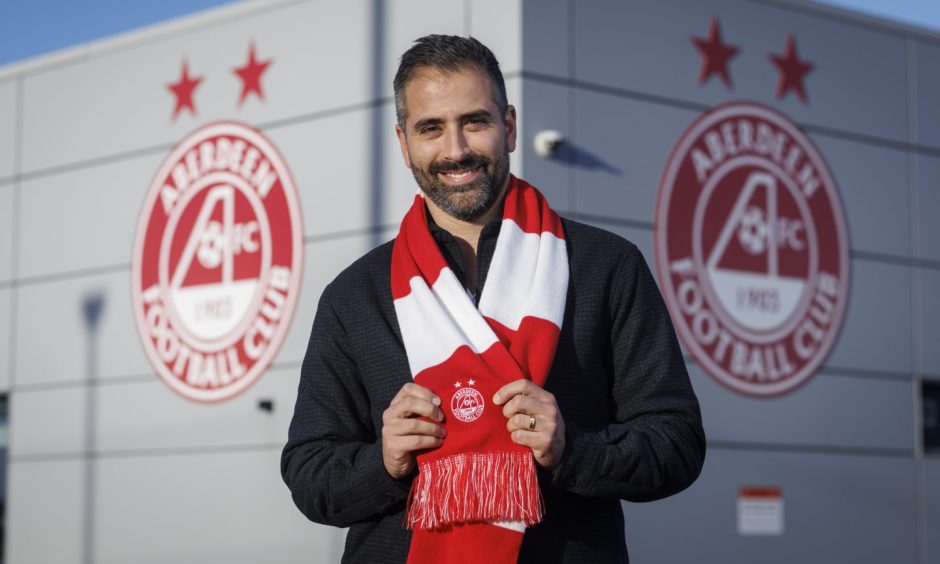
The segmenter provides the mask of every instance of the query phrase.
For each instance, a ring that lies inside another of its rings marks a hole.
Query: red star
[[[777,99],[781,98],[790,90],[794,90],[804,105],[808,102],[803,84],[803,80],[806,74],[813,70],[814,64],[807,60],[800,60],[798,56],[795,38],[791,32],[787,38],[784,56],[769,53],[770,61],[776,66],[779,73],[779,77],[776,93]]]
[[[261,61],[256,60],[255,48],[252,42],[249,51],[249,58],[245,66],[233,68],[233,72],[240,77],[243,83],[242,89],[238,104],[241,105],[249,94],[253,92],[263,100],[264,96],[261,85],[261,75],[267,68],[273,60]]]
[[[189,77],[188,61],[184,58],[179,82],[167,84],[167,88],[173,93],[176,98],[176,103],[173,115],[174,120],[183,109],[189,109],[192,114],[196,114],[193,98],[193,93],[203,79],[203,77]]]
[[[721,35],[719,20],[717,16],[713,16],[710,25],[708,39],[692,36],[691,41],[703,57],[698,80],[699,84],[705,83],[712,74],[717,74],[728,89],[733,88],[731,79],[728,69],[728,62],[735,56],[740,49],[736,46],[731,44],[723,43]]]

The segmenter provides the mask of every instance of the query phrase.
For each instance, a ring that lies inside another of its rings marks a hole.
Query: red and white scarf
[[[566,247],[560,219],[536,188],[511,175],[505,199],[502,223],[478,309],[447,263],[429,231],[423,198],[419,194],[405,217],[393,247],[391,282],[394,304],[414,382],[432,390],[441,398],[447,434],[442,447],[417,455],[419,474],[414,480],[408,506],[407,525],[414,529],[408,563],[477,561],[492,564],[516,561],[525,528],[542,520],[542,502],[531,451],[512,442],[501,407],[491,403],[496,390],[508,383],[525,377],[542,387],[551,366],[561,328],[569,276]]]

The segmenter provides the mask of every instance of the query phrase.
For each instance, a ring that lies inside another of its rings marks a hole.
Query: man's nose
[[[458,162],[462,160],[471,153],[466,137],[461,129],[457,128],[447,133],[445,141],[444,153],[444,157],[452,161]]]

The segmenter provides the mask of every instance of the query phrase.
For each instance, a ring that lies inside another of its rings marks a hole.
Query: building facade
[[[657,263],[657,199],[683,134],[712,109],[729,104],[755,104],[788,120],[816,147],[833,181],[847,234],[845,310],[819,365],[801,385],[766,397],[734,390],[706,370],[687,339],[683,341],[690,374],[701,403],[709,447],[703,475],[688,491],[652,504],[624,504],[628,544],[634,562],[940,562],[940,457],[922,441],[933,416],[921,396],[940,380],[940,231],[929,217],[940,210],[940,36],[794,0],[548,0],[285,0],[234,5],[0,69],[0,391],[6,394],[10,414],[6,466],[5,561],[14,563],[239,562],[336,562],[343,552],[344,532],[305,521],[279,476],[279,457],[293,409],[299,370],[321,291],[351,260],[394,236],[416,188],[395,141],[391,82],[400,56],[415,38],[430,33],[473,35],[493,49],[502,64],[510,100],[519,110],[520,146],[512,156],[512,170],[540,188],[560,214],[619,233],[639,246],[660,281],[669,266]],[[302,279],[292,319],[266,371],[234,397],[212,403],[188,400],[162,382],[138,332],[132,278],[136,238],[149,190],[162,164],[196,129],[217,122],[246,123],[268,138],[295,181],[302,235]],[[548,129],[562,133],[565,142],[548,158],[536,154],[535,135]]]

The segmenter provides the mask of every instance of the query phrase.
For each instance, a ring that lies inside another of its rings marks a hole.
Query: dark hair
[[[508,104],[504,80],[497,60],[492,52],[476,38],[433,34],[418,38],[412,47],[402,55],[399,67],[393,82],[397,119],[400,126],[404,128],[406,118],[405,113],[404,90],[406,85],[421,68],[428,68],[448,72],[455,72],[469,68],[474,68],[486,72],[491,84],[491,94],[498,107],[501,114],[505,114]]]

